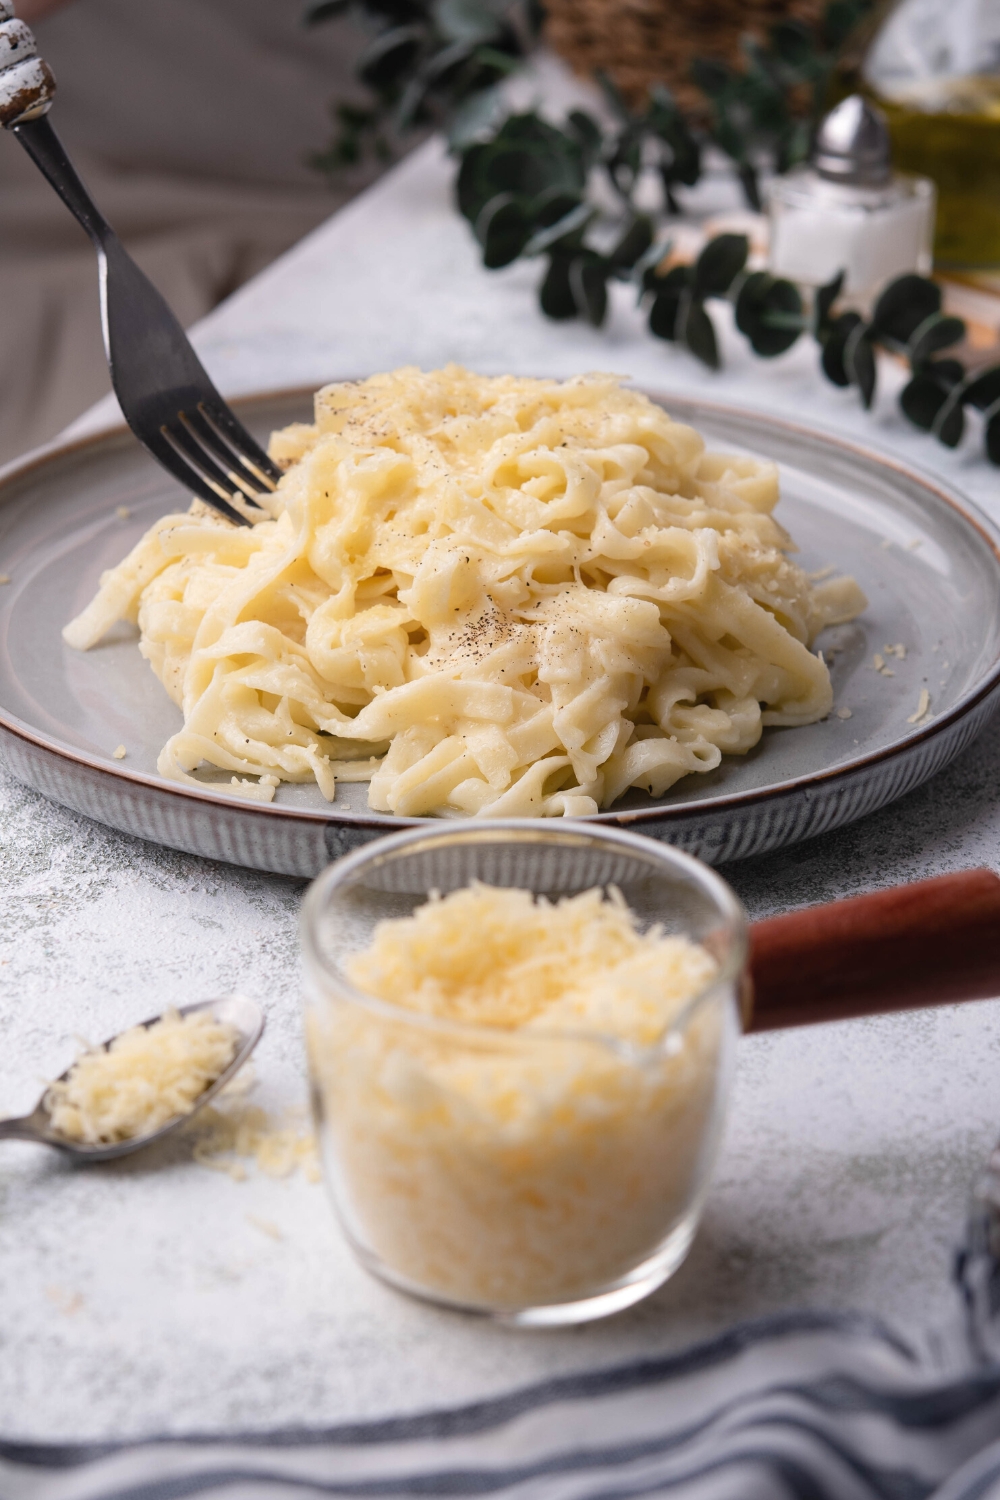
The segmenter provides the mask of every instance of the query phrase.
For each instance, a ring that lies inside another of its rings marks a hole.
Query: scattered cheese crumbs
[[[252,1161],[261,1173],[272,1178],[285,1178],[300,1169],[308,1182],[319,1182],[320,1176],[316,1139],[301,1111],[288,1110],[279,1121],[261,1108],[238,1098],[231,1102],[227,1099],[219,1107],[211,1106],[199,1113],[191,1128],[198,1135],[192,1155],[199,1165],[225,1173],[238,1182],[247,1179],[246,1161]]]
[[[45,1287],[45,1295],[64,1315],[72,1316],[81,1311],[85,1304],[82,1294],[78,1292],[72,1292],[56,1284]]]
[[[172,1119],[187,1112],[203,1092],[229,1065],[237,1049],[238,1035],[234,1027],[216,1020],[207,1010],[183,1015],[170,1009],[150,1027],[134,1026],[114,1039],[109,1048],[93,1048],[82,1053],[66,1078],[50,1084],[44,1100],[54,1129],[70,1139],[93,1145],[112,1143],[151,1134]]]
[[[928,715],[930,704],[930,696],[928,690],[926,688],[921,689],[916,712],[907,718],[907,723],[916,724],[920,722]]]
[[[893,645],[886,645],[884,651],[886,656],[893,657],[901,661],[906,658],[906,646],[900,643]]]
[[[821,581],[831,576],[836,571],[835,565],[831,564],[819,570],[807,575],[811,582],[816,582]]]
[[[838,709],[836,715],[839,720],[849,720],[852,716],[852,709],[843,706],[842,708]]]
[[[272,1239],[279,1242],[284,1240],[284,1236],[279,1226],[270,1220],[248,1212],[245,1216],[248,1223]]]
[[[375,1256],[414,1285],[476,1306],[509,1307],[573,1300],[634,1271],[689,1212],[714,1124],[721,1065],[737,1020],[729,991],[687,1010],[718,972],[715,959],[697,943],[654,927],[643,933],[618,891],[591,890],[551,903],[523,890],[474,885],[421,905],[411,916],[378,923],[369,947],[346,961],[351,981],[397,1007],[392,1018],[355,1006],[314,1007],[307,1018],[310,1059],[342,1200]],[[477,1025],[475,1035],[427,1026],[427,1018]]]
[[[118,760],[124,759],[127,753],[126,748],[124,744],[120,744],[112,753],[113,757]]]
[[[122,520],[128,520],[131,516],[131,510],[126,505],[119,505],[116,509],[116,516]]]
[[[885,665],[884,657],[880,654],[876,653],[873,659],[873,663],[875,671],[882,671]]]
[[[265,802],[269,802],[273,799],[274,793],[279,784],[279,778],[268,775],[262,775],[256,781],[238,777],[234,775],[231,779],[230,786],[238,788],[242,795],[248,798]]]

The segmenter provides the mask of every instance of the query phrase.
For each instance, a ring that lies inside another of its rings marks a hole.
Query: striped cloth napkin
[[[651,1496],[692,1500],[1000,1500],[1000,1151],[996,1152],[974,1196],[968,1242],[956,1265],[962,1299],[961,1356],[948,1373],[880,1322],[860,1315],[793,1313],[744,1324],[683,1353],[551,1380],[472,1405],[321,1431],[157,1439],[124,1445],[38,1446],[0,1441],[0,1500],[307,1500],[311,1497],[398,1500],[408,1497],[460,1497],[469,1500],[633,1500]]]

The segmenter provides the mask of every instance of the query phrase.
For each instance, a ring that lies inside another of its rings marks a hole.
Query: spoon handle
[[[989,869],[975,869],[793,912],[752,924],[750,931],[750,969],[754,992],[753,1012],[746,1030],[760,1031],[1000,996],[1000,878]]]
[[[32,1116],[25,1116],[0,1119],[0,1139],[7,1138],[28,1140],[44,1143]]]

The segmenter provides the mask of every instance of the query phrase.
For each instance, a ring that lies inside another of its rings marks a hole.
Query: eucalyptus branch
[[[441,123],[460,162],[456,183],[457,206],[472,227],[487,269],[499,269],[525,257],[545,261],[538,294],[541,311],[550,318],[604,324],[612,282],[632,282],[653,336],[676,343],[713,370],[721,363],[712,302],[731,303],[736,328],[760,358],[778,357],[806,334],[819,344],[821,371],[834,385],[856,388],[866,409],[876,397],[878,349],[907,360],[911,376],[899,399],[905,417],[950,448],[962,441],[969,408],[982,413],[986,455],[1000,465],[1000,366],[970,373],[949,351],[966,335],[963,321],[942,313],[940,287],[917,274],[899,277],[882,292],[869,319],[838,306],[843,276],[817,291],[808,314],[797,286],[766,271],[747,271],[748,241],[743,235],[720,235],[706,245],[693,266],[671,263],[668,219],[679,212],[677,193],[699,181],[704,147],[711,141],[730,156],[749,201],[758,207],[757,162],[767,149],[780,170],[806,153],[812,121],[818,118],[836,52],[871,0],[831,0],[817,29],[788,20],[772,28],[766,48],[748,41],[744,69],[702,61],[694,73],[709,103],[707,121],[686,117],[665,86],[652,87],[644,111],[633,111],[608,75],[598,75],[611,125],[578,108],[559,127],[532,112],[504,116],[501,83],[526,60],[544,20],[536,0],[314,0],[307,15],[315,23],[353,8],[375,32],[356,69],[371,95],[368,105],[338,105],[339,134],[321,162],[328,169],[356,160],[368,148],[388,155],[394,138],[419,124]],[[643,200],[652,180],[660,186],[658,208],[638,208]],[[620,206],[610,217],[601,205],[609,199]]]
[[[332,174],[363,159],[369,152],[385,160],[393,155],[398,142],[413,130],[433,125],[445,129],[456,146],[465,144],[503,115],[502,83],[521,68],[538,42],[543,15],[537,0],[311,0],[305,11],[306,24],[313,25],[350,13],[372,37],[355,64],[355,73],[367,96],[365,103],[337,102],[334,106],[335,133],[327,148],[313,157],[314,166]]]
[[[333,109],[337,128],[329,147],[313,159],[317,167],[332,173],[372,152],[387,158],[409,131],[432,124],[444,129],[455,149],[464,147],[495,125],[504,112],[503,82],[522,67],[540,39],[544,22],[543,0],[309,0],[305,13],[306,24],[317,24],[349,12],[373,38],[357,60],[356,74],[367,95],[365,102],[338,102]],[[657,142],[658,167],[670,213],[680,211],[674,189],[698,182],[703,145],[713,143],[731,159],[749,205],[759,211],[758,167],[766,156],[780,172],[807,154],[811,136],[823,110],[828,83],[840,46],[874,0],[830,0],[817,27],[788,19],[771,28],[766,45],[745,38],[742,67],[711,59],[696,60],[691,75],[705,97],[705,107],[686,117],[664,86],[653,84],[644,114],[632,111],[609,76],[597,74],[616,126],[614,144],[604,163],[614,189],[627,201],[645,163],[643,154],[651,138]]]

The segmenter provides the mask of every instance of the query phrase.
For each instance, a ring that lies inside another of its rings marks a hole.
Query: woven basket
[[[739,62],[741,37],[749,32],[764,41],[769,27],[786,16],[814,23],[824,10],[824,0],[546,0],[547,20],[546,37],[553,48],[582,76],[602,68],[609,72],[632,106],[641,107],[653,82],[664,82],[686,110],[704,109],[705,99],[690,81],[690,63],[698,56]]]

